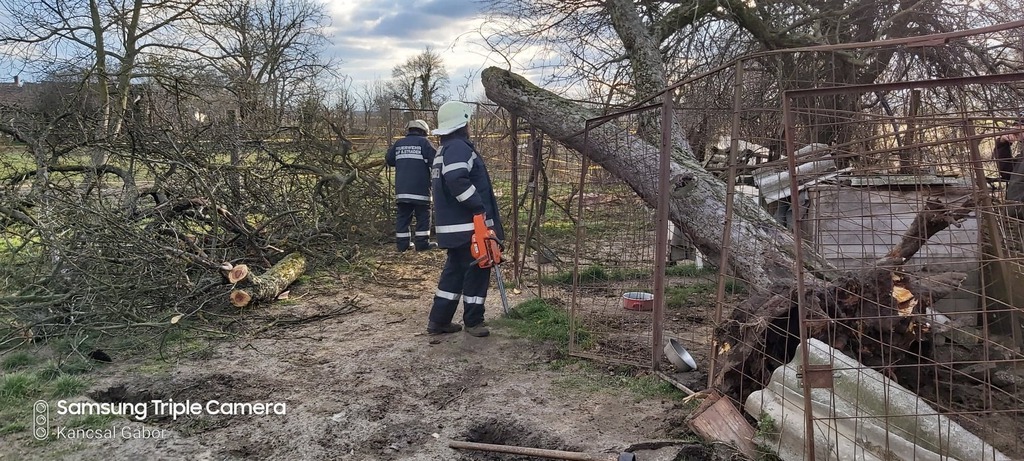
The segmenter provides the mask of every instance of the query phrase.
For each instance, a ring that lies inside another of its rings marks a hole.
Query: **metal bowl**
[[[688,352],[677,340],[670,338],[664,349],[664,352],[669,361],[680,371],[684,372],[697,370],[697,366],[696,362]]]

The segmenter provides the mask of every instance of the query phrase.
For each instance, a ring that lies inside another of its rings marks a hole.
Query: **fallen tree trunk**
[[[797,272],[804,278],[804,309],[810,337],[818,338],[870,366],[884,368],[894,363],[917,362],[929,354],[930,326],[927,319],[931,304],[954,291],[966,275],[955,273],[937,274],[926,279],[900,271],[904,263],[934,234],[966,218],[973,205],[931,203],[923,209],[899,244],[873,266],[857,274],[841,273],[803,242],[796,242],[791,231],[780,226],[765,210],[751,200],[736,195],[729,230],[732,242],[727,255],[727,267],[744,282],[753,296],[733,310],[729,318],[714,333],[719,363],[715,378],[716,387],[731,397],[742,398],[767,383],[773,370],[792,359],[799,342],[799,330]],[[481,73],[487,96],[494,102],[537,127],[567,147],[579,151],[630,186],[652,209],[657,206],[659,148],[611,122],[593,128],[584,136],[586,120],[599,115],[539,87],[506,70],[492,67]],[[722,256],[721,242],[726,230],[726,184],[703,169],[690,152],[677,152],[671,165],[670,218],[702,252],[714,261]],[[796,262],[794,248],[803,244],[802,261]]]
[[[233,290],[230,295],[230,302],[237,307],[244,307],[253,303],[273,301],[292,283],[306,271],[306,258],[300,253],[295,252],[288,255],[270,268],[263,274],[258,276],[247,270],[244,276],[238,283],[246,282],[248,286]]]
[[[524,118],[567,147],[583,153],[590,159],[624,181],[651,207],[657,207],[658,180],[650,175],[658,170],[658,149],[614,122],[595,127],[584,140],[585,120],[599,115],[532,84],[522,77],[500,68],[492,67],[483,71],[482,78],[488,98],[513,113]],[[770,214],[751,200],[736,196],[731,230],[732,240],[728,263],[733,273],[741,274],[751,290],[762,293],[783,291],[795,285],[794,239],[792,233],[779,225]],[[717,261],[721,254],[721,242],[727,220],[725,207],[726,185],[704,169],[690,152],[675,157],[671,165],[672,197],[670,203],[670,219],[682,229],[698,249],[712,261]],[[836,272],[830,264],[805,245],[803,264],[818,273]]]

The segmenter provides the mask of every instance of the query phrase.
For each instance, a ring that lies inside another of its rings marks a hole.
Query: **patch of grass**
[[[586,285],[599,284],[607,282],[642,279],[649,278],[649,274],[645,271],[638,269],[616,268],[606,268],[600,265],[591,265],[579,270],[578,276],[580,285]],[[570,270],[556,273],[552,275],[544,277],[544,283],[559,285],[573,285],[573,272]]]
[[[92,362],[82,359],[80,360],[74,360],[67,362],[62,365],[62,369],[65,373],[74,375],[87,373],[92,371],[95,367]]]
[[[699,268],[694,264],[679,264],[667,267],[665,272],[667,276],[686,277],[698,277],[715,274],[718,270],[710,266],[704,266],[703,268]]]
[[[116,415],[110,415],[90,414],[85,416],[70,418],[65,426],[72,428],[95,429],[102,429],[109,425],[113,421],[120,417]]]
[[[86,354],[95,348],[96,342],[94,338],[88,337],[83,338],[70,336],[53,339],[48,342],[56,356],[74,356],[80,354]]]
[[[666,399],[681,399],[685,397],[683,393],[671,384],[656,375],[645,375],[623,380],[624,387],[639,397],[643,399],[665,398]]]
[[[18,422],[13,422],[7,424],[0,428],[0,435],[5,435],[24,431],[28,428],[24,423]]]
[[[142,374],[149,375],[155,375],[164,374],[170,371],[175,365],[169,361],[163,360],[151,360],[138,366],[137,371]]]
[[[519,304],[510,312],[509,317],[496,320],[495,322],[509,328],[518,335],[540,341],[553,341],[561,348],[567,347],[570,339],[569,314],[565,309],[551,304],[540,298],[535,298]],[[579,344],[584,347],[590,346],[590,332],[577,325],[576,332],[576,337]]]
[[[60,363],[53,360],[49,360],[36,371],[36,375],[39,380],[45,382],[52,381],[65,374]]]
[[[88,382],[84,379],[80,377],[68,375],[62,375],[54,380],[52,388],[51,395],[56,398],[76,396],[80,394],[88,388]]]
[[[666,307],[670,309],[676,309],[705,304],[709,299],[713,298],[717,290],[717,283],[712,281],[691,284],[666,287],[665,291]],[[741,294],[746,293],[746,289],[743,283],[732,280],[725,282],[725,290],[726,294]]]
[[[572,221],[566,220],[549,220],[542,223],[540,227],[540,233],[547,238],[562,239],[575,238],[576,232],[576,227]]]
[[[10,371],[29,366],[35,364],[37,361],[36,357],[25,351],[16,351],[7,355],[0,364],[0,368]]]
[[[701,300],[715,293],[717,285],[711,281],[704,283],[697,283],[689,285],[666,287],[665,292],[666,308],[671,309],[677,309],[693,305],[704,304]]]
[[[569,371],[563,376],[554,380],[554,384],[562,390],[587,393],[606,392],[619,393],[624,392],[633,396],[636,400],[661,399],[681,400],[685,397],[683,393],[667,382],[655,375],[648,374],[636,375],[635,370],[628,367],[621,367],[608,372],[602,372],[586,367],[581,367],[573,371]]]
[[[0,381],[0,402],[15,402],[30,396],[38,391],[38,382],[34,374],[23,372],[6,374]]]
[[[755,435],[769,437],[774,437],[778,435],[779,431],[773,417],[770,414],[762,412],[759,416]]]
[[[725,290],[726,294],[743,294],[747,293],[745,285],[741,282],[733,280],[728,280],[725,284]]]

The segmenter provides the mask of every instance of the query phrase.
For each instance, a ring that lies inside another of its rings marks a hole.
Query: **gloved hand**
[[[485,223],[486,219],[485,214],[475,214],[473,219],[474,229],[471,239],[471,255],[476,263],[482,268],[488,268],[493,266],[502,262],[502,248],[501,244],[497,239],[494,231],[488,228]]]

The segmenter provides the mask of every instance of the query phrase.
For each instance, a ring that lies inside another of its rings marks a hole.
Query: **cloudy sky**
[[[392,68],[421,53],[428,47],[441,54],[454,87],[465,85],[470,74],[468,96],[472,97],[483,93],[479,80],[479,72],[488,65],[508,66],[500,56],[492,56],[483,46],[479,31],[484,20],[480,2],[469,0],[328,0],[328,9],[332,18],[330,54],[341,61],[341,71],[352,78],[355,88],[377,79],[389,80]]]

